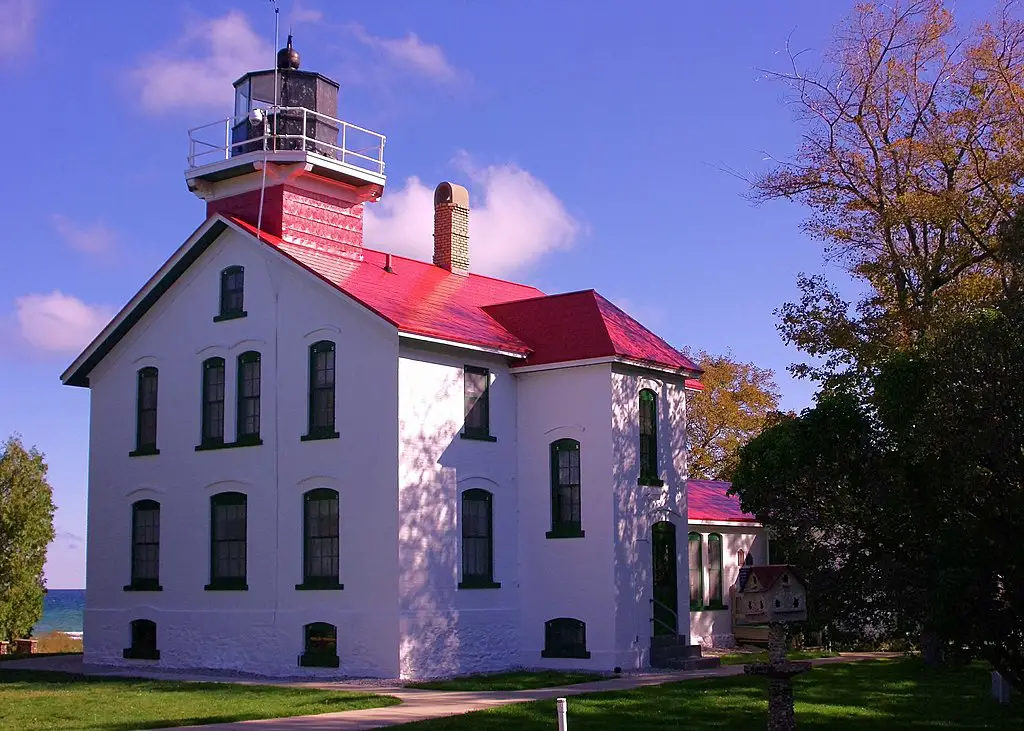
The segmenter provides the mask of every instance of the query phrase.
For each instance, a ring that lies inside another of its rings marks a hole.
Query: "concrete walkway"
[[[386,727],[461,714],[507,704],[574,696],[583,694],[622,690],[702,678],[743,675],[743,666],[726,666],[714,669],[624,676],[564,687],[508,692],[451,692],[416,690],[395,686],[370,686],[356,683],[232,677],[167,671],[127,672],[117,669],[98,669],[83,667],[80,656],[33,658],[4,662],[0,668],[45,670],[172,680],[239,683],[378,693],[398,697],[403,703],[390,707],[313,715],[187,727],[207,731],[353,731]],[[845,653],[838,657],[811,660],[815,666],[837,663],[898,656],[892,653]],[[552,722],[555,717],[552,703]]]

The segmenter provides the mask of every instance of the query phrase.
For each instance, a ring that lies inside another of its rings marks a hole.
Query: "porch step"
[[[694,644],[686,644],[685,637],[665,636],[652,636],[650,661],[652,667],[692,670],[708,669],[720,666],[720,658],[703,658],[701,646]]]
[[[677,670],[692,671],[718,668],[721,664],[720,658],[714,657],[703,658],[699,658],[682,660],[668,660],[663,663],[656,664],[652,663],[653,667],[663,667]]]

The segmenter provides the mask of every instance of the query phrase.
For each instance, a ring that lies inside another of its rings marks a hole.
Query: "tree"
[[[12,436],[4,443],[0,456],[0,639],[7,640],[27,636],[42,614],[44,587],[43,570],[48,544],[54,539],[52,489],[46,479],[47,468],[42,454],[34,448],[26,450],[18,436]]]
[[[735,466],[738,450],[762,429],[768,416],[777,409],[780,397],[774,379],[773,371],[735,360],[731,355],[711,355],[704,351],[694,354],[687,350],[687,354],[704,372],[700,379],[705,389],[687,400],[687,426],[690,476],[699,479],[729,479]]]
[[[780,330],[785,340],[820,359],[816,365],[793,365],[793,373],[822,379],[850,368],[863,371],[898,349],[912,345],[934,328],[944,328],[978,308],[992,305],[1006,281],[997,228],[1020,198],[1024,164],[1024,24],[1015,15],[1015,3],[1005,0],[994,21],[963,34],[941,0],[896,0],[860,3],[833,38],[819,70],[805,70],[802,53],[790,53],[790,68],[767,74],[785,85],[802,132],[802,143],[790,160],[776,160],[771,171],[752,181],[754,200],[794,199],[811,208],[804,230],[825,243],[825,254],[866,286],[867,294],[855,304],[844,301],[824,278],[800,275],[801,299],[780,308]]]

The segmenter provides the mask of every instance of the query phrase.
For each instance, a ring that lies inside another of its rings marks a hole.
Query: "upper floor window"
[[[494,437],[490,436],[489,413],[489,393],[490,373],[488,369],[471,366],[464,366],[464,410],[465,420],[462,434],[464,438],[494,441]]]
[[[703,556],[702,535],[691,531],[688,535],[689,582],[689,602],[691,611],[703,609]]]
[[[710,608],[724,608],[724,600],[723,551],[723,537],[719,534],[713,533],[708,536],[708,573],[709,593],[708,600]]]
[[[253,443],[259,441],[260,429],[261,363],[259,352],[250,351],[240,355],[238,359],[237,425],[237,431],[236,442],[241,443]]]
[[[552,658],[573,658],[584,659],[592,657],[586,647],[586,627],[584,622],[573,618],[557,618],[545,622],[545,645],[541,657]]]
[[[130,627],[131,637],[131,646],[123,650],[123,657],[127,659],[143,659],[158,660],[160,655],[157,646],[157,628],[154,621],[143,619],[131,621]]]
[[[493,535],[492,494],[482,489],[470,489],[462,493],[462,579],[459,588],[499,588],[500,584],[493,581]]]
[[[220,312],[215,321],[238,318],[246,315],[244,308],[244,267],[235,265],[224,269],[221,273],[220,302]]]
[[[660,486],[664,483],[658,477],[657,421],[657,402],[655,393],[647,388],[639,393],[639,459],[640,467],[639,484]]]
[[[159,579],[160,504],[152,500],[140,500],[132,505],[131,583],[124,590],[160,590]]]
[[[205,360],[203,364],[201,433],[201,447],[221,446],[224,442],[225,398],[225,362],[223,358],[216,357]]]
[[[561,538],[582,537],[586,534],[581,527],[581,476],[580,443],[572,439],[562,439],[551,443],[551,530],[547,534],[547,538]]]
[[[137,395],[137,422],[136,447],[131,456],[160,453],[156,446],[157,434],[158,370],[154,367],[146,367],[138,370]]]
[[[211,497],[211,522],[210,579],[207,589],[223,589],[246,590],[247,564],[247,496],[236,492],[217,493]]]
[[[339,436],[335,429],[335,344],[330,341],[320,341],[310,346],[309,357],[309,415],[308,432],[304,439],[332,438]]]
[[[309,491],[304,496],[303,551],[303,583],[297,586],[298,589],[342,589],[343,585],[339,583],[340,565],[339,494],[334,490],[322,488]]]
[[[316,622],[304,626],[304,632],[305,638],[304,651],[299,660],[300,666],[311,667],[339,667],[339,660],[337,653],[337,629],[335,625],[321,622]]]

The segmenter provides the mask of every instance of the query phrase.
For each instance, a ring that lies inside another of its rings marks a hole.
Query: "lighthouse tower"
[[[300,69],[300,58],[289,35],[286,47],[278,51],[276,69],[248,72],[234,83],[234,112],[232,117],[189,130],[188,168],[184,174],[189,190],[207,202],[207,214],[228,213],[287,241],[316,249],[362,259],[363,204],[379,200],[385,186],[383,135],[338,119],[338,83],[318,73]]]

